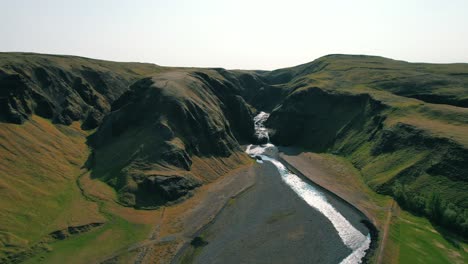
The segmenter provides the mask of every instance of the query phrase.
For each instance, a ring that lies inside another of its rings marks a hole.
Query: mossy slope
[[[335,153],[347,157],[361,170],[366,181],[374,190],[395,196],[406,209],[428,216],[436,222],[468,235],[468,193],[468,109],[463,107],[468,93],[467,77],[468,65],[464,64],[440,65],[414,64],[377,57],[365,56],[329,55],[308,64],[269,73],[270,82],[287,81],[277,85],[288,91],[288,95],[272,113],[268,125],[273,128],[272,139],[279,144],[302,146],[314,151]],[[442,199],[439,213],[434,212],[428,205],[433,194]],[[427,93],[433,93],[444,100],[434,100],[426,96]]]
[[[254,97],[261,84],[248,91],[249,80],[263,82],[251,72],[230,72],[222,69],[204,70],[159,67],[153,64],[109,62],[78,57],[19,53],[0,53],[0,150],[1,155],[0,190],[1,201],[0,260],[15,262],[39,253],[38,257],[62,259],[64,252],[79,252],[84,261],[111,253],[144,237],[152,222],[151,217],[143,221],[139,216],[147,213],[120,205],[152,208],[188,197],[191,190],[203,183],[210,182],[240,166],[250,163],[250,159],[240,150],[239,142],[250,142],[253,133],[252,114],[255,110],[243,99]],[[80,175],[87,173],[90,168],[94,179],[86,181],[93,184],[78,185]],[[94,247],[105,237],[114,241],[101,252]],[[115,189],[101,193],[100,181],[104,181]],[[71,236],[77,230],[86,230],[85,234]],[[44,253],[53,250],[52,254]]]
[[[153,64],[133,63],[121,63],[88,59],[80,57],[21,53],[0,53],[0,121],[21,124],[33,114],[50,119],[57,123],[69,125],[74,121],[83,121],[83,128],[92,129],[98,126],[104,115],[109,112],[111,103],[127,90],[129,85],[143,76],[164,70],[163,68]]]
[[[253,133],[252,111],[241,95],[243,91],[240,87],[233,84],[215,70],[180,70],[160,74],[137,82],[118,100],[113,104],[111,113],[104,119],[103,123],[92,138],[92,144],[95,149],[91,162],[93,166],[93,177],[101,178],[117,190],[122,203],[129,206],[146,207],[156,207],[178,199],[188,194],[201,184],[214,180],[210,175],[192,173],[193,157],[236,157],[240,166],[244,159],[238,159],[244,155],[237,140],[251,141]],[[214,170],[224,170],[218,167]]]

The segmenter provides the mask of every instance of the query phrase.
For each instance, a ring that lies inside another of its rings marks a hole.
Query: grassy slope
[[[103,222],[104,218],[99,213],[96,205],[83,198],[75,182],[77,176],[81,173],[80,168],[85,161],[89,152],[85,143],[87,133],[81,131],[77,123],[69,127],[52,124],[47,120],[38,117],[34,117],[24,125],[0,124],[1,167],[0,172],[1,197],[0,202],[1,211],[0,218],[3,244],[2,251],[12,251],[36,244],[45,235],[53,231],[63,229],[69,226],[76,226],[96,222]],[[47,183],[47,188],[42,187]]]
[[[88,172],[82,168],[90,153],[85,139],[95,131],[83,131],[80,127],[80,123],[76,122],[69,126],[54,124],[49,120],[33,115],[30,120],[21,125],[0,123],[0,204],[0,216],[0,258],[26,250],[35,255],[27,262],[68,263],[86,263],[111,257],[126,255],[130,259],[136,252],[126,253],[129,246],[145,239],[160,215],[160,210],[144,211],[123,207],[117,203],[117,196],[114,190],[99,180],[90,178]],[[151,64],[109,62],[77,57],[34,54],[22,54],[0,53],[0,69],[10,72],[10,64],[22,69],[24,73],[33,75],[32,70],[37,67],[53,67],[72,72],[85,68],[91,68],[98,72],[110,72],[128,81],[148,75],[167,70]],[[241,153],[236,153],[230,157],[224,158],[207,157],[205,158],[193,157],[192,171],[195,176],[206,179],[216,179],[242,164],[248,164],[251,160]],[[64,240],[55,241],[47,235],[54,231],[65,229],[70,226],[78,226],[97,222],[105,222],[103,226],[79,235],[73,235]]]
[[[30,69],[36,67],[50,66],[59,68],[65,71],[71,71],[71,72],[85,68],[90,68],[97,71],[106,72],[110,71],[124,78],[129,78],[136,79],[140,76],[144,76],[152,74],[158,71],[164,70],[164,68],[153,64],[145,63],[117,62],[92,59],[83,57],[63,55],[55,55],[31,53],[8,53],[0,52],[0,67],[3,68],[8,65],[12,65],[18,68],[26,67],[26,69]],[[8,69],[3,69],[8,72]]]
[[[54,231],[65,229],[70,226],[79,226],[97,222],[107,222],[103,227],[79,237],[84,241],[88,236],[88,240],[99,233],[115,236],[107,248],[113,250],[122,244],[127,244],[134,240],[129,237],[141,237],[141,228],[131,223],[99,209],[98,203],[93,202],[83,196],[77,185],[78,176],[86,172],[82,168],[91,152],[86,144],[86,137],[94,131],[82,131],[77,121],[70,126],[53,124],[48,120],[33,115],[24,125],[0,123],[0,199],[0,223],[0,258],[28,249],[40,242],[49,241],[48,234]],[[91,69],[96,72],[109,73],[119,78],[125,83],[165,69],[154,64],[136,63],[124,63],[96,60],[80,57],[22,53],[0,53],[0,69],[9,74],[19,72],[35,81],[34,70],[40,68],[51,69],[79,75],[82,69]],[[125,230],[119,235],[118,229]],[[76,239],[73,237],[66,242]],[[33,251],[42,251],[37,248]],[[41,247],[47,249],[47,245]]]
[[[407,124],[426,134],[430,140],[441,139],[448,139],[462,149],[468,149],[468,109],[460,106],[468,96],[468,64],[435,65],[429,64],[412,64],[379,57],[361,56],[331,55],[321,58],[311,63],[288,69],[280,70],[269,73],[272,80],[276,80],[278,86],[289,91],[289,96],[317,88],[334,97],[349,97],[365,94],[370,95],[373,100],[382,102],[386,107],[380,114],[386,116],[383,129],[394,129],[397,124]],[[403,146],[396,150],[374,156],[372,151],[378,138],[368,140],[367,122],[361,127],[357,126],[349,132],[340,134],[340,139],[324,150],[342,154],[360,170],[359,181],[363,181],[374,190],[385,184],[392,184],[396,178],[407,180],[407,192],[427,195],[433,192],[438,192],[445,201],[454,203],[461,208],[466,208],[468,182],[461,179],[457,180],[433,173],[424,172],[405,179],[407,168],[417,168],[432,158],[437,163],[437,153],[444,151],[444,145],[434,149],[417,146]],[[385,250],[383,260],[388,259],[392,263],[426,263],[430,262],[445,263],[463,263],[467,261],[467,245],[462,242],[451,244],[456,238],[445,239],[440,229],[435,230],[431,223],[425,218],[417,217],[403,211],[398,216],[394,216],[391,221],[391,240]],[[347,116],[349,109],[340,114],[341,105],[335,104],[328,114],[337,116],[325,118],[312,129],[319,129],[328,126],[326,122],[333,122],[341,116]],[[451,99],[442,103],[430,98],[418,97],[422,94],[432,94]],[[292,110],[304,114],[302,106],[298,103],[290,105]],[[339,127],[337,131],[329,132],[337,135],[346,128]],[[369,192],[363,186],[360,192]],[[375,205],[382,204],[377,198]]]
[[[305,86],[295,91],[299,91],[313,87],[318,87],[336,93],[369,94],[376,99],[392,107],[392,112],[386,122],[389,126],[401,121],[427,130],[434,134],[453,139],[468,148],[468,109],[446,104],[437,104],[429,103],[408,97],[408,93],[415,94],[426,92],[445,95],[455,95],[461,100],[468,97],[468,64],[415,64],[392,60],[380,57],[362,56],[338,56],[325,56],[313,62],[322,66],[317,72],[298,76],[288,86]],[[447,82],[432,86],[429,81],[434,78],[438,80],[443,80]],[[415,80],[406,86],[398,87],[407,79]],[[385,82],[385,86],[380,84]]]
[[[372,219],[379,229],[379,247],[374,254],[373,263],[379,260],[383,263],[464,263],[468,260],[468,244],[460,242],[454,244],[454,240],[444,236],[434,228],[427,219],[415,216],[398,208],[391,197],[379,194],[374,191],[366,184],[362,174],[345,158],[329,154],[320,154],[304,152],[297,157],[292,156],[288,157],[282,156],[293,165],[307,162],[315,168],[320,168],[327,173],[320,171],[305,172],[314,176],[313,180],[350,202]],[[383,241],[385,229],[388,229],[385,241]],[[301,171],[308,168],[300,165]],[[329,180],[333,176],[333,183]]]
[[[388,254],[383,258],[388,257],[392,259],[397,263],[466,263],[468,260],[468,244],[461,242],[453,242],[453,240],[445,237],[439,233],[427,219],[415,216],[405,211],[401,211],[399,215],[392,217],[390,229],[390,243],[389,247],[395,250],[392,255]]]
[[[152,64],[144,63],[123,63],[91,59],[73,56],[64,56],[28,53],[0,53],[0,99],[2,106],[0,110],[0,118],[2,122],[23,123],[32,113],[49,119],[57,123],[69,125],[74,121],[81,121],[84,129],[94,129],[99,125],[102,119],[110,110],[111,103],[122,95],[132,83],[145,76],[164,71],[169,69]]]
[[[101,212],[106,218],[107,222],[104,226],[83,234],[69,238],[64,240],[54,241],[47,246],[52,250],[40,252],[25,262],[28,263],[35,263],[39,262],[50,263],[88,263],[102,261],[113,257],[122,252],[126,252],[127,248],[146,238],[152,229],[152,225],[158,218],[160,214],[159,210],[147,211],[142,211],[129,208],[125,208],[117,204],[115,192],[107,185],[97,180],[90,179],[88,172],[79,179],[79,184],[84,191],[85,195],[99,206]]]
[[[442,138],[451,140],[463,148],[468,149],[468,108],[459,107],[445,104],[434,104],[398,95],[410,91],[414,94],[431,91],[435,93],[447,95],[457,94],[457,98],[462,99],[468,97],[468,64],[450,64],[446,65],[424,64],[412,64],[379,57],[361,56],[332,55],[323,57],[309,64],[299,66],[294,68],[275,71],[270,75],[280,75],[282,71],[291,72],[293,79],[282,86],[290,90],[289,96],[317,87],[333,95],[351,95],[368,94],[375,100],[383,103],[388,108],[381,113],[386,117],[383,128],[391,128],[400,123],[407,124],[427,134],[433,138]],[[371,151],[375,140],[366,142],[358,147],[349,157],[362,170],[367,183],[374,187],[390,181],[406,168],[428,159],[434,151],[415,148],[402,149],[392,153],[387,153],[376,158],[372,156]],[[468,187],[468,182],[448,180],[443,177],[425,177],[424,182],[433,181],[423,186],[418,182],[413,188],[422,188],[428,193],[436,185],[442,185],[442,197],[448,200],[455,199],[458,204],[463,204],[468,198],[466,191]],[[328,150],[335,150],[368,134],[355,133],[347,136]],[[412,79],[414,87],[410,85],[399,87],[406,79]],[[384,86],[380,84],[391,82],[394,86]],[[447,192],[449,188],[454,192]],[[432,86],[431,81],[437,84]],[[432,79],[438,79],[439,83]],[[338,104],[335,108],[341,108]]]
[[[40,241],[49,242],[33,252],[40,253],[28,260],[31,264],[41,261],[49,263],[83,263],[102,258],[141,240],[146,237],[158,212],[140,211],[119,206],[115,201],[115,194],[111,188],[98,180],[91,180],[82,168],[90,151],[85,143],[88,133],[81,130],[78,123],[69,127],[52,124],[48,121],[34,115],[32,119],[23,125],[1,124],[0,135],[1,156],[5,158],[0,162],[1,193],[0,206],[2,210],[0,215],[1,229],[1,258],[8,252],[18,252],[33,246]],[[103,226],[77,236],[73,236],[61,241],[43,240],[51,232],[73,226],[83,225],[95,222],[106,222]],[[80,185],[87,195],[83,196],[77,182],[82,173]],[[47,188],[40,188],[46,184]]]
[[[340,75],[335,72],[345,71],[344,75],[333,80],[342,82],[338,90],[353,93],[368,93],[374,98],[387,104],[391,107],[386,116],[385,126],[390,128],[399,123],[407,124],[417,128],[435,138],[444,138],[452,140],[466,149],[468,145],[468,108],[439,104],[432,104],[394,94],[394,90],[390,89],[385,91],[379,89],[375,82],[382,82],[386,79],[392,79],[407,78],[401,75],[420,75],[426,78],[441,75],[445,72],[453,73],[468,72],[468,65],[464,64],[444,65],[408,64],[400,62],[385,62],[393,66],[387,67],[395,70],[375,70],[369,69],[349,71],[351,64],[359,67],[359,63],[352,60],[346,63],[339,61],[332,63],[337,68],[331,67],[329,75]],[[407,168],[428,159],[433,155],[435,150],[430,149],[406,148],[382,155],[361,168],[370,186],[376,186],[388,182],[397,176]],[[412,183],[411,189],[429,193],[433,191],[440,192],[442,197],[448,201],[455,202],[459,205],[466,208],[468,182],[461,180],[456,181],[442,176],[425,174],[417,180]],[[460,86],[451,83],[444,86],[432,87],[434,93],[456,94],[461,98],[468,96],[468,85]],[[370,161],[369,152],[364,144],[361,151],[352,155],[351,160],[366,160]],[[463,79],[453,83],[458,82],[464,84],[465,80]],[[417,69],[425,73],[413,72]],[[351,83],[343,81],[349,79]],[[426,91],[432,88],[428,87]]]
[[[379,258],[379,254],[383,254],[380,259],[383,263],[464,263],[468,260],[468,244],[461,242],[456,242],[452,239],[443,235],[435,229],[431,223],[425,218],[419,217],[400,209],[397,204],[390,210],[393,198],[376,193],[365,184],[365,180],[360,172],[347,160],[340,157],[328,154],[321,154],[320,156],[333,167],[340,166],[346,168],[346,177],[340,177],[341,185],[357,193],[365,194],[366,198],[354,203],[360,208],[368,208],[367,212],[371,214],[375,219],[381,233],[379,234],[380,246],[384,247],[381,253],[379,248],[375,254],[374,259],[375,262]],[[384,228],[388,228],[388,236],[385,242],[382,241]],[[390,225],[386,226],[389,215],[391,217]]]

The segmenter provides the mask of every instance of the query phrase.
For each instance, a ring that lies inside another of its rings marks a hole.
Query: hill
[[[271,82],[285,90],[285,99],[272,113],[268,122],[273,131],[272,140],[281,145],[292,145],[319,152],[328,152],[341,155],[349,159],[362,173],[366,183],[377,192],[393,195],[405,209],[427,216],[435,222],[468,236],[468,198],[467,194],[468,168],[468,110],[465,105],[468,95],[468,64],[449,64],[443,65],[410,63],[372,56],[328,55],[310,63],[265,74]]]
[[[140,224],[141,218],[129,222],[127,214],[111,212],[115,206],[128,206],[148,209],[171,204],[191,196],[192,190],[251,162],[239,145],[252,140],[253,128],[252,120],[254,108],[243,99],[251,100],[261,95],[262,80],[248,72],[229,72],[222,69],[196,69],[166,68],[151,64],[110,62],[78,57],[21,53],[0,53],[0,147],[2,156],[0,178],[2,205],[0,259],[15,262],[47,249],[48,242],[67,237],[76,230],[90,230],[104,224],[104,229],[110,229],[115,237],[114,250],[134,241],[135,228],[123,232],[118,226]],[[90,196],[90,189],[108,189],[100,184],[102,180],[114,189]],[[90,171],[90,179],[85,180]]]

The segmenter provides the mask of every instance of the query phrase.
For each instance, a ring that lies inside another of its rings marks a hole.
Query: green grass
[[[415,152],[407,149],[403,149],[397,151],[380,155],[374,159],[372,163],[370,163],[363,167],[361,169],[366,181],[369,186],[374,187],[381,185],[391,180],[396,176],[406,169],[414,165],[419,161],[427,157],[430,154],[426,152]]]
[[[91,68],[95,70],[105,72],[110,71],[124,78],[135,78],[138,76],[150,75],[158,72],[164,70],[164,67],[148,63],[120,62],[107,61],[75,56],[68,56],[31,53],[22,53],[0,52],[0,69],[7,65],[13,65],[23,67],[23,71],[25,69],[36,67],[40,67],[44,65],[48,66],[52,65],[60,68],[66,71],[74,71],[83,68]]]
[[[113,216],[107,224],[92,231],[71,237],[67,239],[49,244],[50,252],[43,252],[26,261],[25,263],[89,263],[101,260],[107,256],[111,257],[114,252],[122,252],[126,251],[127,247],[135,243],[144,239],[150,231],[151,226],[139,224],[135,224],[118,217]]]
[[[299,83],[308,84],[294,92],[298,92],[316,87],[335,93],[367,94],[393,108],[388,120],[388,125],[402,120],[406,122],[444,137],[451,138],[463,144],[468,147],[468,109],[453,106],[468,98],[468,64],[426,64],[410,63],[373,56],[330,55],[318,59],[313,62],[291,68],[282,69],[268,74],[273,77],[276,72],[290,71],[294,77],[285,87],[293,87]],[[411,97],[429,93],[447,97],[454,96],[453,102],[421,101]],[[315,65],[316,69],[309,72],[305,69],[313,69]]]
[[[153,214],[144,212],[139,212],[133,209],[124,209],[115,203],[115,193],[113,189],[97,181],[90,181],[85,185],[79,183],[79,177],[87,172],[81,169],[89,153],[85,138],[89,132],[84,132],[79,128],[80,124],[74,124],[70,127],[53,124],[49,121],[38,117],[33,117],[32,121],[28,121],[24,125],[0,124],[0,154],[5,158],[0,161],[0,198],[0,223],[0,257],[25,251],[33,254],[32,259],[27,259],[27,263],[89,263],[113,253],[121,253],[126,251],[127,247],[146,238],[152,227]],[[51,232],[95,222],[104,222],[103,226],[95,228],[88,232],[70,236],[64,240],[55,241],[47,236]],[[80,187],[88,194],[84,196]],[[141,218],[133,216],[142,214]]]
[[[415,216],[408,212],[400,209],[396,207],[394,216],[391,219],[388,234],[388,239],[385,243],[382,259],[383,263],[464,263],[468,260],[468,245],[457,238],[442,234],[440,229],[436,228],[425,218]],[[388,210],[392,201],[391,197],[379,194],[374,191],[365,183],[365,179],[361,172],[353,166],[347,158],[329,154],[312,154],[322,158],[327,167],[331,171],[337,171],[334,181],[340,186],[335,186],[337,193],[361,209],[365,209],[365,212],[374,218],[378,227],[380,239],[382,238],[389,214]],[[355,201],[348,197],[350,193],[358,195],[359,198]],[[372,262],[376,262],[380,249],[377,249]],[[380,241],[378,246],[382,246],[382,241]]]
[[[291,144],[314,151],[337,153],[349,159],[361,172],[366,183],[373,189],[385,194],[391,194],[407,209],[426,216],[449,229],[466,235],[468,188],[466,159],[468,152],[468,64],[430,64],[410,63],[373,56],[329,55],[303,65],[266,73],[265,77],[283,81],[276,84],[286,90],[287,98],[271,114],[270,121],[280,143]],[[441,213],[428,209],[431,195],[438,195],[442,200]],[[287,123],[297,118],[299,122]],[[281,79],[281,75],[291,77]]]
[[[90,222],[101,222],[105,220],[97,210],[97,206],[83,197],[75,183],[76,179],[80,173],[80,168],[84,163],[89,152],[85,144],[86,134],[78,128],[79,124],[68,127],[57,126],[42,118],[34,117],[33,120],[21,126],[12,124],[0,124],[0,153],[2,157],[0,164],[0,185],[2,190],[0,194],[0,220],[2,224],[0,231],[13,241],[22,241],[22,243],[10,245],[7,249],[11,252],[20,251],[38,242],[51,232],[63,229],[70,225],[74,226],[86,224]],[[2,257],[5,243],[0,243],[0,255]]]
[[[398,244],[399,252],[398,263],[446,263],[450,264],[457,263],[466,263],[468,260],[468,245],[461,242],[455,245],[451,243],[438,232],[434,228],[428,220],[424,218],[414,216],[402,210],[401,215],[392,219],[392,221],[390,237],[393,243]]]
[[[425,218],[415,216],[405,210],[400,210],[399,216],[393,216],[389,228],[389,236],[390,240],[385,247],[383,259],[384,263],[465,263],[468,261],[468,244],[461,242],[456,238],[447,239]],[[365,179],[358,170],[351,165],[347,159],[327,154],[321,154],[321,156],[328,157],[334,162],[339,162],[346,166],[347,174],[353,176],[346,185],[360,189],[355,192],[365,193],[369,199],[365,199],[376,205],[378,209],[368,211],[373,214],[380,223],[384,224],[387,218],[387,211],[382,208],[388,207],[390,197],[379,194],[372,190],[364,183]],[[363,204],[364,207],[370,208],[370,204]],[[360,185],[355,183],[360,181]]]

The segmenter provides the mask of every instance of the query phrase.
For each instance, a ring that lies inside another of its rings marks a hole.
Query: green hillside
[[[269,125],[274,131],[272,139],[278,144],[299,146],[320,152],[329,152],[347,157],[362,173],[367,184],[376,191],[394,196],[403,207],[415,213],[427,216],[434,222],[460,234],[468,235],[468,137],[468,110],[465,105],[468,94],[468,64],[447,64],[443,65],[410,63],[372,56],[328,55],[308,64],[265,74],[272,82],[285,90],[286,98],[271,114]]]
[[[151,64],[110,62],[78,57],[20,53],[0,53],[0,151],[2,157],[0,174],[1,198],[0,258],[2,262],[16,262],[53,251],[49,257],[59,259],[77,243],[83,261],[102,258],[145,238],[161,210],[145,211],[137,210],[123,206],[152,209],[173,204],[191,196],[194,189],[251,162],[238,143],[251,141],[253,132],[253,108],[242,98],[255,97],[255,89],[247,89],[248,81],[253,78],[248,72],[231,73],[222,69],[198,69],[166,68]],[[95,244],[106,237],[114,242],[97,251]]]

